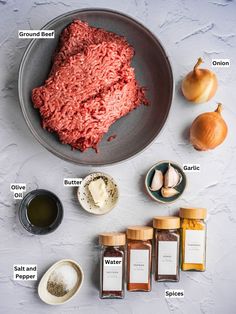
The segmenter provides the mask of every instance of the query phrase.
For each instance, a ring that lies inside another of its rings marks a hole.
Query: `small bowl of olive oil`
[[[53,193],[49,191],[41,189],[30,191],[27,195],[26,195],[20,204],[19,211],[19,218],[22,225],[28,232],[38,235],[47,234],[52,232],[60,225],[63,218],[63,207],[61,202],[57,196]]]

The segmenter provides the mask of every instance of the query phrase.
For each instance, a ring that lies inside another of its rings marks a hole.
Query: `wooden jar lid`
[[[153,222],[153,227],[159,229],[179,229],[180,227],[180,219],[179,217],[171,216],[161,216],[157,217],[154,217]]]
[[[133,240],[149,240],[153,238],[153,229],[152,227],[144,226],[132,226],[127,229],[127,238]]]
[[[207,210],[204,208],[180,208],[179,216],[182,218],[197,219],[205,219],[207,216]]]
[[[112,232],[110,233],[104,233],[99,235],[99,242],[101,245],[112,246],[121,246],[126,244],[126,237],[125,233],[120,233]]]

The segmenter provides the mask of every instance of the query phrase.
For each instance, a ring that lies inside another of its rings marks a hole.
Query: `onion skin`
[[[218,106],[215,112],[209,112],[201,114],[193,121],[190,131],[190,141],[195,149],[201,151],[205,151],[216,148],[219,145],[224,141],[226,137],[228,132],[228,128],[226,123],[221,115],[222,108],[222,104],[218,104]]]
[[[187,75],[182,82],[182,86],[181,87],[183,94],[187,100],[188,100],[195,103],[201,103],[209,101],[215,94],[218,86],[218,84],[216,76],[213,72],[207,69],[198,69],[199,65],[203,62],[201,58],[199,58],[193,70],[188,74]]]

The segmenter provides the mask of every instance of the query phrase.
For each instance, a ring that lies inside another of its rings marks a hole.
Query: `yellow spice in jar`
[[[181,267],[183,271],[188,270],[205,271],[206,267],[205,265],[206,255],[206,225],[203,218],[206,218],[206,209],[188,208],[180,208],[181,226],[181,233],[182,237],[181,244],[181,250],[182,256]]]

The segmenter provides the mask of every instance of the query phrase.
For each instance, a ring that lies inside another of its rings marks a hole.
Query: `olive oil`
[[[36,195],[30,202],[27,207],[27,217],[31,224],[37,227],[47,227],[51,225],[56,219],[58,214],[58,209],[56,201],[51,197],[47,195]]]

